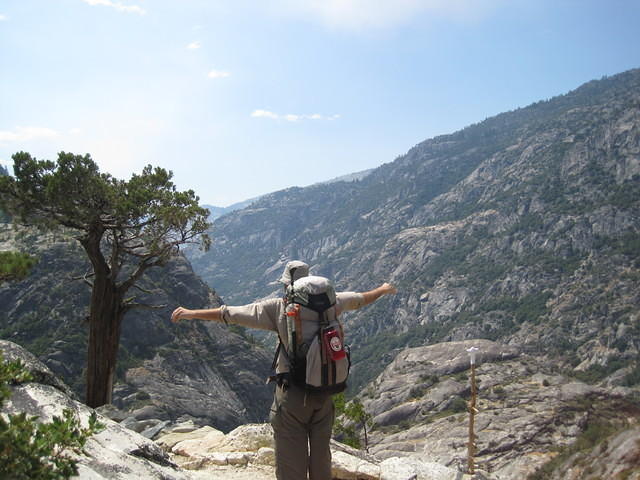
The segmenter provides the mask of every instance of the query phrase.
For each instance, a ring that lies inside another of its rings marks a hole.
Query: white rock
[[[385,460],[380,464],[381,472],[380,480],[453,480],[470,479],[471,476],[462,474],[458,471],[435,463],[425,462],[412,458],[406,458],[394,457]]]
[[[226,436],[219,446],[218,451],[224,451],[228,452],[239,451],[248,451],[257,452],[260,448],[265,447],[274,448],[273,430],[270,424],[247,424],[240,426],[226,435]]]
[[[248,452],[227,452],[227,463],[230,465],[234,465],[239,466],[237,465],[246,466],[249,462],[249,461],[253,459],[256,453]]]
[[[121,480],[157,479],[187,480],[193,478],[189,473],[178,470],[163,451],[152,441],[128,429],[105,417],[99,416],[99,420],[106,425],[105,430],[89,438],[85,447],[86,455],[78,456],[79,480],[96,480],[117,478]],[[64,408],[69,408],[77,414],[82,424],[86,426],[92,409],[71,399],[59,390],[51,386],[33,383],[27,383],[11,388],[13,394],[3,407],[3,413],[12,413],[24,412],[29,416],[38,416],[41,421],[51,421],[53,416],[61,417]]]
[[[228,465],[228,454],[219,452],[215,452],[208,455],[203,458],[203,464],[206,465],[220,465],[218,466]]]
[[[379,480],[381,471],[379,466],[362,459],[341,451],[334,451],[332,454],[332,477],[337,480],[349,480],[356,478],[359,480]]]
[[[167,433],[189,433],[194,431],[199,428],[194,424],[192,420],[187,420],[189,421],[182,422],[175,425],[168,429]]]
[[[212,427],[206,426],[194,431],[189,432],[185,433],[174,432],[168,433],[162,436],[155,441],[164,448],[171,450],[174,446],[180,442],[187,440],[195,439],[199,439],[214,431],[219,431]]]
[[[260,465],[271,466],[275,466],[275,449],[268,447],[263,447],[258,450],[256,455],[253,460],[253,463]]]
[[[171,450],[174,453],[184,456],[190,457],[203,456],[210,452],[219,451],[222,444],[225,439],[224,433],[210,427],[203,427],[203,428],[185,435],[191,436],[191,438],[176,443]],[[203,436],[200,435],[202,430],[209,428]],[[172,435],[180,435],[178,434],[169,434]]]

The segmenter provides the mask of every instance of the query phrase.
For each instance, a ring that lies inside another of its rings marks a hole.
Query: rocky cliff
[[[188,262],[179,256],[165,268],[153,271],[143,280],[144,288],[149,292],[142,300],[161,307],[155,310],[134,310],[125,316],[118,362],[118,381],[114,390],[114,404],[130,411],[135,420],[146,421],[148,427],[170,421],[191,419],[198,425],[209,425],[227,431],[243,423],[266,420],[272,392],[264,385],[272,355],[257,345],[241,330],[232,330],[221,325],[198,322],[186,322],[176,325],[170,322],[170,312],[178,305],[188,305],[197,308],[220,305],[220,298],[194,274]],[[22,281],[0,284],[0,337],[22,345],[38,356],[52,371],[70,385],[79,399],[83,399],[87,331],[85,324],[89,299],[89,288],[79,279],[87,270],[86,259],[81,249],[62,233],[44,235],[28,229],[17,229],[0,224],[0,244],[3,249],[21,249],[39,257],[31,275]]]
[[[542,357],[522,353],[518,348],[480,339],[446,343],[406,349],[398,355],[363,393],[363,404],[374,420],[375,428],[370,437],[370,452],[382,459],[401,455],[437,463],[464,471],[468,460],[469,416],[467,405],[471,395],[468,348],[479,348],[476,372],[478,414],[475,418],[476,452],[474,463],[498,479],[524,479],[544,468],[545,473],[531,478],[544,479],[553,473],[555,478],[624,478],[623,473],[640,477],[638,422],[640,418],[640,407],[635,390],[623,387],[595,387],[562,374],[556,365]],[[622,444],[629,448],[624,454]]]

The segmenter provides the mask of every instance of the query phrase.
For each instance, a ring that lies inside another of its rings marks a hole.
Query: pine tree
[[[53,229],[64,227],[71,230],[88,256],[92,269],[83,279],[92,288],[89,312],[89,334],[87,362],[86,403],[93,408],[110,402],[111,398],[122,322],[126,313],[135,308],[154,307],[137,301],[131,290],[145,291],[140,285],[141,278],[148,269],[165,265],[182,244],[199,241],[207,248],[210,242],[206,232],[208,211],[198,205],[198,198],[192,190],[178,192],[171,180],[173,174],[161,168],[146,166],[140,175],[134,174],[128,181],[120,180],[100,171],[96,163],[87,155],[82,156],[61,152],[56,162],[38,160],[23,152],[13,155],[15,177],[0,175],[0,208],[13,215],[13,221]]]

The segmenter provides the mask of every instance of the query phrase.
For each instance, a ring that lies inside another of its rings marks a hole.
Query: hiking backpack
[[[284,348],[285,343],[281,339],[275,359],[281,349],[290,366],[290,379],[292,383],[310,390],[338,393],[345,389],[350,367],[349,349],[344,346],[344,332],[336,313],[336,294],[333,286],[327,278],[316,276],[307,276],[297,280],[287,288],[285,299],[285,318],[286,332],[289,348]]]

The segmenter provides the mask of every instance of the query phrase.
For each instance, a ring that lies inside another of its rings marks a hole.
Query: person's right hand
[[[176,323],[181,320],[189,318],[191,312],[190,310],[183,307],[177,307],[173,312],[171,316],[171,321],[175,323]]]

